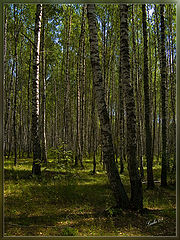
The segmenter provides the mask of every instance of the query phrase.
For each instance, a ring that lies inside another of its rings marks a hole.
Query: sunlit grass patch
[[[92,160],[88,160],[84,161],[85,169],[77,168],[57,168],[55,163],[46,166],[42,166],[42,174],[40,178],[33,178],[31,173],[32,163],[32,159],[19,160],[16,167],[13,166],[12,161],[5,162],[5,179],[4,186],[5,208],[5,229],[6,235],[43,236],[68,236],[66,235],[75,236],[148,236],[152,235],[158,236],[160,231],[164,234],[171,235],[175,234],[175,219],[176,215],[175,208],[175,186],[173,185],[162,189],[158,183],[154,190],[146,190],[146,184],[143,184],[144,200],[144,207],[149,209],[149,213],[143,215],[129,211],[129,212],[120,211],[116,216],[107,211],[116,204],[115,203],[108,181],[106,173],[103,169],[102,165],[98,163],[96,175],[92,175]],[[125,171],[121,176],[124,186],[130,198],[130,188],[129,175],[125,164]],[[163,218],[163,221],[148,227],[147,222]],[[160,176],[160,167],[156,169],[158,178]],[[169,221],[169,229],[166,227]]]

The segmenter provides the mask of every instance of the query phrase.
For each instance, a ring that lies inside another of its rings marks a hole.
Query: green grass
[[[92,160],[84,160],[85,169],[68,167],[67,170],[64,166],[58,167],[53,160],[46,166],[42,166],[42,175],[40,179],[31,176],[32,159],[20,159],[16,167],[13,166],[13,160],[5,160],[5,180],[4,185],[5,209],[5,236],[17,236],[21,235],[26,236],[85,236],[170,236],[175,235],[176,221],[176,216],[175,203],[176,198],[175,185],[170,185],[166,188],[161,188],[158,182],[154,190],[146,190],[146,184],[143,184],[144,196],[144,207],[149,210],[142,215],[137,212],[127,211],[120,211],[116,212],[112,207],[115,203],[108,183],[107,177],[100,164],[97,165],[97,173],[92,176]],[[129,179],[127,169],[125,173],[121,175],[122,181],[129,196],[130,190]],[[156,166],[154,170],[155,181],[160,179],[160,167]],[[158,221],[156,224],[148,225],[154,221]]]

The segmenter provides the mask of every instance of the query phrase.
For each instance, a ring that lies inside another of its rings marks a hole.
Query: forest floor
[[[58,166],[52,161],[48,164],[48,168],[42,166],[42,175],[40,179],[35,178],[31,176],[32,159],[22,159],[18,161],[16,168],[11,160],[5,160],[4,167],[4,207],[4,214],[5,218],[4,229],[4,236],[86,236],[176,236],[176,188],[175,184],[169,184],[167,188],[160,187],[160,183],[157,182],[154,190],[146,190],[146,183],[143,184],[144,193],[144,208],[149,209],[142,214],[137,212],[127,211],[118,211],[112,208],[114,201],[108,183],[107,177],[100,164],[97,165],[97,173],[92,175],[92,160],[84,160],[85,169]],[[128,194],[130,193],[130,187],[128,173],[126,168],[124,173],[121,175],[122,181]],[[160,181],[160,167],[158,164],[154,170],[154,177],[156,181]]]

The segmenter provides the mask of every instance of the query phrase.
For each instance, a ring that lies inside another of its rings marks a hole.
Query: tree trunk
[[[8,109],[8,103],[7,99],[10,97],[7,97],[7,92],[8,90],[6,86],[6,67],[7,49],[7,7],[5,4],[4,15],[4,52],[3,59],[4,73],[3,77],[4,95],[4,100],[5,98],[4,105],[5,112],[4,117],[4,135],[3,148],[4,156],[8,155],[7,154],[7,148],[8,138],[7,125],[9,112]]]
[[[41,173],[41,167],[40,163],[41,159],[41,152],[39,134],[40,129],[39,128],[39,78],[40,50],[40,34],[41,28],[42,8],[42,4],[37,4],[36,11],[34,37],[33,66],[32,88],[32,134],[33,154],[33,161],[32,174],[35,175],[40,175]]]
[[[30,43],[30,48],[29,63],[29,67],[28,82],[28,87],[27,91],[28,99],[28,109],[27,124],[27,155],[28,159],[30,157],[31,143],[30,138],[31,140],[30,129],[30,88],[31,72],[31,50],[32,46]]]
[[[133,91],[133,87],[130,83],[130,66],[129,51],[128,28],[128,5],[122,3],[120,10],[120,42],[121,58],[122,64],[121,62],[122,72],[122,79],[125,91],[125,97],[127,120],[127,153],[128,167],[130,179],[131,187],[131,204],[133,209],[142,209],[143,207],[142,183],[139,175],[137,158],[136,153],[137,153],[136,138],[136,127],[135,104]]]
[[[82,14],[81,34],[81,41],[80,62],[80,91],[81,95],[80,104],[80,112],[81,110],[80,117],[80,141],[81,151],[80,160],[81,168],[84,168],[83,163],[84,142],[84,94],[85,76],[85,5],[83,5]]]
[[[72,19],[71,6],[69,12],[69,5],[67,8],[67,19],[68,17],[67,24],[67,28],[66,47],[66,55],[65,74],[65,83],[66,87],[65,92],[64,113],[64,138],[67,150],[68,148],[69,150],[70,142],[70,121],[71,123],[70,118],[70,80],[70,51],[69,53],[70,47],[71,28]]]
[[[152,153],[154,157],[155,138],[156,140],[156,128],[157,116],[156,118],[157,112],[156,114],[157,110],[156,111],[157,107],[156,92],[156,79],[157,63],[157,57],[156,42],[156,38],[155,41],[155,63],[154,78],[154,92],[153,90],[154,94],[154,103],[153,118],[153,134],[152,149]]]
[[[85,32],[85,16],[84,18],[85,10],[85,6],[83,6],[82,11],[81,31],[79,42],[78,56],[77,63],[77,96],[76,125],[76,133],[77,131],[76,138],[76,151],[75,162],[75,166],[78,166],[78,162],[80,161],[81,167],[84,168],[82,161],[83,155],[83,122],[84,98],[84,85],[85,75],[84,70],[85,72],[84,65],[84,58],[85,44],[84,46],[85,38],[84,34]]]
[[[20,107],[19,112],[20,110],[19,117],[19,159],[20,159],[22,155],[23,157],[23,147],[24,143],[23,138],[24,138],[23,129],[23,118],[22,109],[23,111],[22,104],[23,104],[22,93],[23,82],[22,73],[22,68],[23,64],[22,53],[23,43],[22,38],[21,36],[21,41],[19,57],[19,66],[20,64],[19,71],[19,81],[20,91],[20,95],[19,97],[20,101],[19,105]]]
[[[160,7],[161,25],[161,101],[162,119],[162,160],[161,179],[161,186],[167,186],[167,153],[166,155],[167,148],[166,143],[167,139],[166,132],[167,131],[166,126],[166,62],[165,43],[165,33],[164,14],[164,4],[161,4]]]
[[[96,172],[96,136],[95,132],[96,134],[95,127],[95,98],[93,97],[94,95],[94,87],[92,90],[92,111],[91,116],[92,120],[91,118],[92,128],[92,139],[93,143],[92,141],[93,147],[93,174],[97,173]]]
[[[148,50],[147,43],[147,34],[146,17],[146,13],[145,4],[143,4],[142,7],[142,16],[143,26],[144,46],[144,67],[143,72],[144,88],[144,92],[145,112],[145,119],[146,139],[146,150],[147,170],[147,188],[150,189],[154,188],[153,171],[153,164],[152,145],[152,138],[151,129],[150,116],[151,110],[150,112],[149,93],[149,84],[148,61],[147,48]]]
[[[15,56],[15,75],[14,92],[14,103],[13,120],[13,125],[14,141],[14,164],[16,167],[17,159],[17,141],[16,120],[17,103],[17,94],[18,88],[17,90],[18,84],[18,62],[17,49],[18,37],[19,33],[17,29],[17,24],[16,7],[14,3],[14,17],[15,21],[14,30],[15,49],[14,58]]]
[[[45,17],[46,19],[46,12],[45,14],[46,9],[44,5],[43,7],[42,12],[42,22],[41,43],[41,52],[42,50],[41,59],[42,63],[41,63],[42,81],[42,88],[41,93],[42,97],[41,112],[41,158],[42,162],[47,163],[47,158],[46,141],[46,131],[45,127],[46,117],[46,78],[45,61],[45,26],[46,22]]]
[[[138,148],[139,154],[139,159],[140,171],[141,179],[145,178],[144,177],[143,159],[144,141],[144,133],[143,128],[144,122],[143,115],[143,109],[142,92],[142,84],[141,69],[139,68],[140,56],[140,51],[139,44],[137,44],[137,67],[136,65],[137,71],[137,93],[136,97],[137,105],[137,112],[138,110],[137,117],[138,131],[137,135],[139,132],[139,146],[138,144],[139,150]],[[137,27],[136,36],[136,40],[138,43],[139,39],[139,27]],[[138,9],[135,10],[138,11]],[[138,120],[139,118],[139,122]]]
[[[120,144],[119,149],[120,165],[120,173],[121,175],[124,171],[124,167],[123,160],[125,154],[124,153],[124,103],[123,98],[124,100],[123,88],[121,72],[121,60],[120,58],[119,67],[119,105],[118,103],[119,111],[119,132],[120,130],[119,134]]]
[[[132,79],[133,77],[134,86],[134,90],[136,109],[136,122],[137,122],[136,126],[137,146],[137,156],[138,164],[140,167],[140,175],[142,180],[144,177],[143,165],[142,158],[142,139],[141,120],[141,114],[142,114],[140,110],[141,104],[141,100],[140,102],[142,89],[141,86],[141,80],[139,72],[139,45],[140,44],[136,45],[136,38],[138,43],[139,34],[138,33],[139,29],[137,25],[136,30],[135,32],[135,24],[136,20],[135,16],[137,16],[137,5],[136,7],[136,15],[133,7],[132,8],[132,24],[133,24],[132,28],[132,32],[133,52],[134,56],[133,59],[134,59],[132,67],[134,69]],[[136,32],[136,37],[135,35]],[[137,53],[136,51],[137,48]]]
[[[121,181],[115,161],[114,156],[114,150],[112,140],[112,136],[109,118],[106,106],[105,99],[105,90],[103,84],[101,69],[100,64],[98,45],[98,41],[96,25],[95,4],[87,4],[87,12],[89,28],[90,40],[90,55],[93,74],[94,83],[95,99],[97,106],[98,113],[100,121],[102,137],[103,153],[103,158],[105,163],[109,181],[116,201],[118,207],[123,208],[129,208],[129,202],[128,197],[124,189],[124,187]]]
[[[172,8],[170,4],[169,7],[169,20],[170,36],[170,50],[171,54],[170,59],[170,80],[171,102],[172,113],[173,117],[173,121],[172,126],[173,124],[173,131],[172,129],[174,139],[172,148],[173,164],[172,169],[172,173],[175,173],[176,167],[176,137],[175,139],[176,133],[176,113],[175,115],[176,102],[175,98],[176,94],[176,84],[174,64],[174,51],[173,47],[174,43],[173,32],[172,26],[173,28],[172,21]]]

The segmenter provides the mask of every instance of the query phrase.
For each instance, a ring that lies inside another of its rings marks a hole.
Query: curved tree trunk
[[[125,92],[126,113],[127,115],[127,153],[128,167],[130,179],[131,187],[131,202],[132,208],[137,209],[143,209],[143,200],[142,185],[138,169],[138,165],[136,153],[137,153],[136,138],[136,122],[135,107],[135,103],[133,91],[133,87],[130,83],[130,66],[129,51],[128,28],[128,5],[122,4],[120,8],[120,43],[121,57],[122,81],[124,86]]]
[[[98,45],[98,40],[96,24],[95,5],[93,4],[87,4],[87,12],[89,28],[90,40],[90,52],[91,62],[93,74],[94,83],[95,99],[97,106],[98,113],[100,121],[102,138],[103,155],[103,159],[106,165],[107,175],[118,207],[125,209],[129,207],[129,202],[128,197],[124,189],[124,187],[121,181],[117,167],[115,161],[114,154],[114,150],[112,140],[112,136],[110,123],[107,109],[105,99],[105,91],[103,83],[102,74],[100,64]]]

